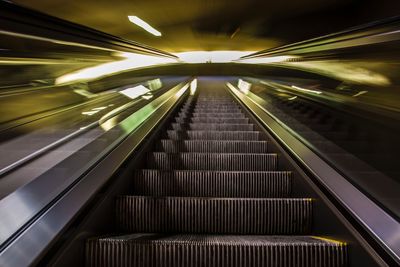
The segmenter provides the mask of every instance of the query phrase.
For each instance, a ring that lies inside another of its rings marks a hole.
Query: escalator
[[[115,225],[109,225],[109,229],[116,230],[105,235],[92,237],[87,240],[85,255],[86,266],[348,266],[347,246],[345,242],[316,236],[315,226],[319,209],[314,209],[315,195],[309,195],[299,187],[298,175],[294,175],[282,162],[280,154],[270,149],[271,144],[267,136],[225,89],[220,82],[209,82],[200,86],[197,93],[187,99],[172,123],[167,126],[153,143],[151,151],[147,152],[146,165],[134,171],[130,192],[117,197],[114,205]]]

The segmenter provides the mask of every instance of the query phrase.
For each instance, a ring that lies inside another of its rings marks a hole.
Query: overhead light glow
[[[125,71],[146,67],[178,62],[177,60],[172,58],[159,57],[132,53],[125,53],[122,55],[126,58],[123,60],[101,64],[93,67],[86,68],[70,73],[64,75],[59,77],[55,81],[57,85],[62,84],[79,81],[86,81],[115,74]]]
[[[160,36],[162,35],[161,32],[160,32],[154,28],[146,22],[139,18],[140,17],[134,16],[128,16],[129,21],[142,28],[148,32],[156,36]]]
[[[185,63],[227,63],[239,60],[241,57],[255,52],[252,51],[193,51],[189,52],[183,52],[175,53],[176,57],[177,55],[181,61]]]

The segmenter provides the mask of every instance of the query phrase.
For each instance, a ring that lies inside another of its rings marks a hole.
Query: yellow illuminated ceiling
[[[224,50],[245,51],[257,51],[329,33],[373,19],[369,14],[369,18],[358,19],[357,12],[362,14],[369,6],[358,0],[323,0],[270,1],[250,0],[192,0],[188,1],[178,0],[136,0],[132,1],[124,0],[107,1],[103,0],[83,0],[79,1],[63,0],[14,0],[15,3],[64,19],[94,28],[98,30],[171,52]],[[144,20],[162,33],[162,37],[155,37],[127,20],[129,15],[137,16]]]

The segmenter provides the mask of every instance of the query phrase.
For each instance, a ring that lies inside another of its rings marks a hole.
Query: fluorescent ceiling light
[[[128,16],[129,21],[142,28],[148,32],[156,36],[161,36],[162,34],[146,22],[139,18],[140,17],[134,16]]]

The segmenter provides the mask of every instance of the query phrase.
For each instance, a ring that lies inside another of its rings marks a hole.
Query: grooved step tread
[[[221,124],[215,123],[172,123],[170,127],[174,130],[211,130],[215,131],[219,130],[228,131],[253,131],[254,129],[254,125],[252,124],[233,124],[225,123]]]
[[[156,143],[156,149],[159,151],[171,153],[188,152],[201,152],[224,153],[268,153],[268,141],[236,141],[214,140],[179,140],[163,139]]]
[[[219,118],[199,117],[195,117],[182,119],[182,118],[177,117],[175,118],[176,122],[181,123],[189,122],[194,123],[216,123],[227,124],[225,123],[234,124],[247,124],[249,123],[249,119],[247,118]]]
[[[244,114],[240,109],[230,110],[223,109],[225,110],[211,109],[207,109],[195,110],[191,108],[190,109],[186,108],[180,110],[181,113],[189,113],[198,114],[210,113],[215,114],[213,113],[226,114]]]
[[[153,170],[136,170],[133,181],[134,194],[144,196],[171,196],[194,197],[239,197],[243,198],[248,197],[258,198],[287,197],[290,195],[292,184],[292,177],[291,172],[281,171],[276,172],[226,171],[194,171],[184,170],[180,171],[176,170],[171,171]]]
[[[206,108],[202,108],[194,107],[192,111],[195,112],[200,112],[198,113],[205,112],[238,112],[242,112],[240,108],[211,108],[213,107]]]
[[[167,130],[166,135],[169,139],[178,140],[186,139],[207,140],[236,140],[257,141],[260,139],[261,134],[257,131],[185,131]]]
[[[307,236],[284,236],[230,235],[221,236],[211,235],[166,235],[141,233],[121,236],[88,239],[86,249],[86,261],[88,267],[123,267],[132,266],[151,267],[262,267],[294,267],[342,267],[347,266],[347,247],[343,243],[321,239],[317,237]]]
[[[185,197],[121,196],[117,198],[116,211],[117,225],[122,231],[137,232],[180,233],[245,234],[305,234],[310,233],[312,217],[312,201],[308,199],[286,198],[218,198]]]
[[[154,152],[152,153],[148,153],[147,164],[149,168],[154,169],[173,170],[173,169],[209,170],[221,170],[244,171],[276,171],[278,166],[277,154],[269,153],[271,154],[241,153],[210,153],[188,152],[176,153]]]
[[[214,117],[227,118],[245,118],[245,115],[242,113],[178,113],[179,117],[183,117],[182,118],[191,116],[192,117],[209,117],[216,118]]]

